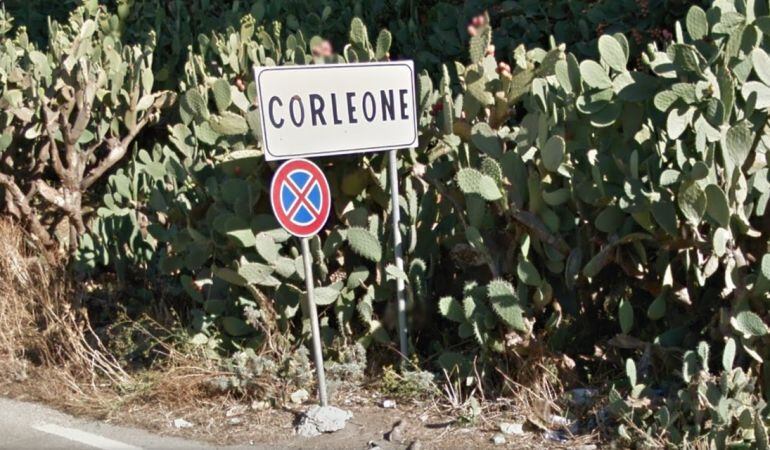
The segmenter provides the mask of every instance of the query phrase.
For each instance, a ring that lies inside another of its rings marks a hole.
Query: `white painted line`
[[[141,450],[141,448],[106,438],[101,436],[70,428],[63,427],[53,424],[42,423],[32,427],[33,429],[50,434],[56,435],[69,440],[77,442],[96,448],[107,450]]]

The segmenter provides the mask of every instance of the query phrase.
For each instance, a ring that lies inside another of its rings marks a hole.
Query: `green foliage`
[[[527,326],[523,317],[523,309],[520,305],[513,287],[509,283],[499,280],[489,283],[487,294],[492,308],[506,325],[519,332],[527,332]]]
[[[603,35],[596,44],[597,58],[580,60],[563,49],[514,51],[514,70],[488,56],[471,59],[471,65],[455,64],[463,84],[463,116],[455,120],[454,131],[460,139],[438,138],[437,146],[452,146],[445,159],[454,169],[438,176],[437,183],[453,185],[465,202],[453,211],[467,224],[467,247],[477,253],[490,278],[501,277],[519,286],[498,297],[517,307],[514,314],[502,313],[491,295],[509,284],[498,280],[489,284],[490,299],[478,294],[475,281],[468,281],[460,301],[446,296],[438,303],[441,314],[457,325],[458,340],[494,353],[504,348],[494,334],[516,333],[517,339],[506,338],[506,344],[523,350],[541,339],[568,352],[563,333],[603,320],[616,320],[615,332],[593,330],[590,339],[620,333],[641,339],[661,352],[660,363],[666,366],[683,345],[714,336],[725,336],[723,373],[706,377],[709,348],[705,343],[684,355],[683,383],[665,386],[672,403],[664,407],[648,399],[656,390],[636,383],[647,375],[629,359],[625,368],[632,386],[619,415],[635,425],[621,427],[621,436],[632,437],[640,428],[646,437],[663,435],[666,442],[753,442],[756,422],[764,432],[762,407],[755,400],[767,394],[756,376],[769,353],[760,349],[768,334],[766,301],[769,287],[759,261],[768,261],[766,208],[768,200],[767,148],[763,138],[770,102],[764,102],[767,62],[761,26],[769,11],[758,5],[749,13],[733,2],[718,2],[706,12],[694,5],[686,18],[689,35],[680,34],[665,50],[651,44],[641,56],[643,67],[629,68],[629,44],[623,35]],[[704,405],[686,397],[696,390],[704,392],[718,388],[725,399],[710,404],[713,427],[703,427]],[[502,168],[499,180],[486,175],[489,159]],[[525,88],[512,89],[513,79],[527,72]],[[478,280],[478,264],[471,264],[463,275]],[[574,326],[561,320],[566,308],[575,318]],[[488,306],[498,313],[497,318],[484,313]],[[732,431],[737,420],[746,433]],[[501,203],[484,207],[483,199]],[[687,411],[671,419],[671,411]],[[759,34],[746,35],[748,27]],[[664,416],[671,420],[660,428]],[[604,310],[597,314],[595,302]],[[670,383],[670,379],[647,381]]]
[[[47,249],[66,248],[74,252],[86,230],[87,215],[97,182],[127,155],[139,133],[147,126],[159,120],[160,110],[174,102],[174,93],[154,91],[154,76],[151,70],[154,46],[152,33],[147,45],[123,46],[111,24],[117,18],[91,2],[72,11],[67,21],[49,23],[50,46],[42,49],[32,43],[22,26],[12,38],[9,34],[11,20],[2,12],[3,33],[0,37],[3,49],[0,65],[0,91],[3,95],[0,113],[0,185],[3,189],[4,210],[26,224],[36,240]],[[104,206],[116,214],[125,216],[128,211],[119,206],[120,198],[110,198]],[[123,178],[117,178],[122,196],[130,193],[129,183]]]
[[[426,397],[437,393],[437,386],[434,380],[435,376],[431,372],[419,371],[403,371],[399,373],[391,367],[384,367],[382,378],[380,385],[381,390],[386,394],[405,399]]]
[[[368,230],[361,227],[352,227],[346,230],[346,237],[351,247],[357,254],[374,262],[379,262],[382,257],[382,250],[381,245],[377,237]]]
[[[362,17],[364,25],[372,29],[389,28],[389,35],[379,34],[374,47],[377,59],[387,59],[385,53],[379,53],[380,43],[386,45],[390,34],[393,55],[407,55],[417,60],[418,65],[437,73],[442,63],[466,58],[471,37],[464,31],[472,18],[486,11],[495,27],[489,29],[489,38],[494,38],[497,54],[510,55],[519,44],[547,47],[551,40],[569,45],[581,59],[587,57],[598,58],[596,40],[599,36],[631,31],[628,53],[634,60],[649,42],[661,42],[673,34],[670,24],[677,18],[683,17],[689,2],[678,0],[659,0],[600,2],[564,0],[501,2],[486,0],[404,2],[399,0],[385,0],[372,3],[358,0],[324,0],[273,2],[262,0],[251,2],[233,2],[222,0],[106,0],[98,2],[115,15],[114,28],[120,31],[126,44],[143,43],[151,30],[158,36],[158,53],[154,63],[157,82],[165,88],[175,89],[191,49],[197,50],[200,35],[206,37],[229,26],[236,26],[244,15],[251,14],[259,25],[279,21],[287,33],[301,31],[307,36],[324,36],[340,47],[348,41],[349,25],[354,17]],[[43,46],[47,41],[47,17],[63,20],[80,1],[8,0],[4,3],[11,13],[27,26],[32,40]],[[480,51],[485,52],[487,47],[482,45]]]
[[[657,447],[666,444],[672,447],[700,442],[709,443],[717,447],[738,446],[761,448],[766,445],[766,428],[763,410],[766,403],[757,397],[756,377],[740,368],[732,368],[735,347],[728,342],[723,355],[724,368],[718,375],[710,372],[708,366],[708,345],[702,341],[698,346],[698,352],[686,352],[682,372],[685,384],[682,388],[662,397],[652,387],[638,382],[647,380],[638,379],[638,371],[632,358],[627,360],[627,371],[631,389],[626,398],[613,388],[610,396],[609,411],[623,423],[619,428],[620,437],[628,443],[635,441],[644,445]],[[653,398],[658,404],[653,412],[648,405]]]

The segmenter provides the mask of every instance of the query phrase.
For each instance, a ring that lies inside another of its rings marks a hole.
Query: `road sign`
[[[332,64],[272,67],[254,67],[262,135],[262,146],[266,160],[278,160],[305,157],[315,157],[384,151],[388,150],[388,165],[392,207],[390,217],[393,228],[394,260],[397,268],[403,270],[404,266],[400,222],[397,149],[418,147],[418,123],[414,67],[413,61],[398,61],[355,64]],[[281,193],[273,191],[273,206],[279,221],[289,232],[298,236],[309,236],[319,231],[329,211],[315,215],[305,203],[297,204],[289,193],[285,199],[286,205],[281,205]],[[404,280],[397,278],[396,285],[400,345],[403,361],[407,360],[406,294]],[[306,194],[301,198],[311,201]],[[291,211],[289,204],[297,207]]]
[[[318,233],[326,223],[331,207],[330,189],[325,176],[318,166],[305,159],[293,159],[280,166],[273,178],[271,186],[271,202],[275,216],[283,228],[290,233],[298,237],[309,237]]]
[[[311,325],[311,330],[320,404],[324,408],[328,403],[319,326],[314,294],[312,259],[309,248],[308,238],[318,233],[326,223],[331,207],[330,189],[325,176],[318,166],[305,159],[293,159],[281,165],[276,172],[271,183],[270,193],[272,206],[275,216],[283,228],[290,233],[300,238],[302,251],[305,277],[307,310]]]
[[[418,139],[414,68],[412,61],[400,61],[354,64],[333,64],[255,68],[262,134],[262,144],[266,160],[277,160],[301,157],[324,156],[381,151],[417,147]]]

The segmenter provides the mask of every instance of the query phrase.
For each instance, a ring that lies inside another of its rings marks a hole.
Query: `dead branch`
[[[33,235],[40,241],[43,246],[48,248],[52,247],[54,243],[50,235],[40,221],[36,213],[30,205],[26,196],[15,182],[11,176],[0,173],[0,186],[3,186],[9,194],[10,199],[12,199],[14,207],[19,211],[22,217],[28,224]]]
[[[139,133],[150,121],[154,115],[151,111],[142,118],[123,140],[119,141],[114,138],[108,140],[108,144],[110,148],[109,152],[106,158],[101,161],[83,180],[80,185],[83,190],[88,189],[102,176],[124,157],[128,149],[133,141]]]
[[[550,232],[538,217],[528,211],[524,211],[511,208],[509,212],[510,217],[528,229],[535,237],[551,246],[563,255],[568,255],[571,250],[568,244],[560,237],[558,237]]]
[[[46,133],[49,139],[50,146],[49,151],[50,156],[53,163],[53,167],[55,172],[60,179],[65,179],[67,175],[67,172],[62,163],[55,137],[55,131],[53,127],[54,123],[57,119],[57,117],[53,111],[46,105],[44,105],[43,110],[45,122]]]

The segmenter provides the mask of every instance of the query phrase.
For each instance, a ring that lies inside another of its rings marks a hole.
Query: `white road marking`
[[[53,424],[42,423],[33,426],[32,428],[39,431],[59,436],[66,439],[84,444],[93,447],[105,450],[141,450],[141,448],[110,439],[97,435],[75,429],[63,427]]]

